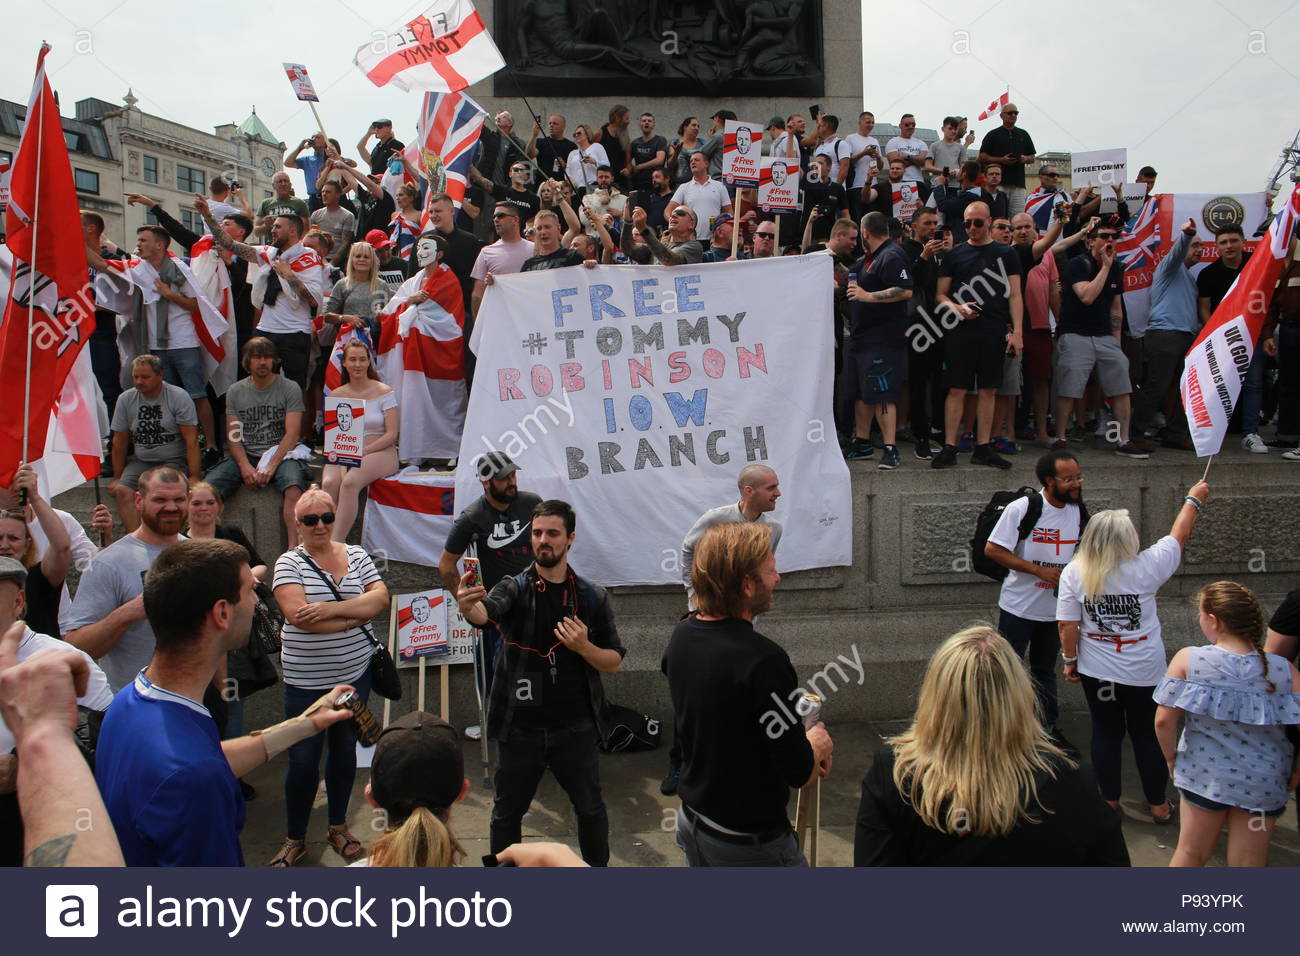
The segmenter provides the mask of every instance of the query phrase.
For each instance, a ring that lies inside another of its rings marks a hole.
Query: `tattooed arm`
[[[195,195],[195,206],[207,224],[217,246],[254,265],[259,265],[261,261],[257,251],[254,246],[234,240],[226,234],[211,212],[210,207],[205,197]]]
[[[17,664],[17,652],[25,627],[20,621],[0,637],[0,714],[17,741],[17,789],[25,831],[25,866],[124,866],[123,859],[113,828],[92,774],[74,740],[77,717],[76,697],[86,691],[89,671],[85,656],[72,651],[46,651]]]
[[[912,298],[912,290],[896,286],[881,290],[869,292],[864,290],[859,286],[851,286],[848,292],[848,297],[860,301],[875,303],[888,303],[902,301]]]

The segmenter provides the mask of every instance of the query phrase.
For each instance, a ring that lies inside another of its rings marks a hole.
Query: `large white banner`
[[[482,493],[474,464],[487,449],[503,450],[520,464],[519,488],[572,503],[578,516],[573,565],[582,574],[604,585],[680,584],[679,555],[683,537],[703,511],[738,500],[736,477],[747,464],[766,464],[776,471],[783,491],[773,516],[785,526],[777,558],[782,571],[851,564],[852,515],[849,473],[837,445],[831,407],[833,366],[832,271],[829,256],[813,255],[690,266],[626,266],[578,267],[496,277],[479,312],[478,363],[456,477],[457,500],[469,503]]]

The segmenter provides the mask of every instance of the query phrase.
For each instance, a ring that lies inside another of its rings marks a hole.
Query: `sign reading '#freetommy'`
[[[760,210],[766,213],[786,213],[799,211],[799,203],[800,165],[798,160],[782,157],[763,157],[761,161],[758,188],[758,203]]]
[[[351,467],[360,466],[364,451],[364,419],[366,404],[365,400],[350,398],[340,398],[332,395],[325,398],[324,423],[324,455],[326,462]]]
[[[449,653],[448,632],[448,616],[446,594],[441,588],[426,591],[397,595],[397,650],[400,661],[410,661],[422,657],[438,657]]]
[[[735,120],[725,120],[723,162],[723,181],[729,184],[745,187],[757,187],[760,181],[760,166],[763,160],[761,145],[763,126],[759,124]]]
[[[297,99],[301,101],[320,102],[305,66],[301,64],[287,63],[283,65]]]

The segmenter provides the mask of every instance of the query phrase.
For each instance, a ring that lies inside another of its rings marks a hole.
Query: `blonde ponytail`
[[[451,833],[444,819],[424,806],[415,807],[395,828],[390,829],[371,846],[369,857],[373,867],[453,867],[467,854]]]

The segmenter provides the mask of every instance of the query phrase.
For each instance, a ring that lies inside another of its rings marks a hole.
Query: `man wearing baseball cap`
[[[477,467],[484,494],[461,512],[455,520],[437,565],[443,586],[455,595],[462,577],[456,564],[472,544],[481,566],[481,582],[489,591],[503,578],[517,574],[529,567],[533,558],[530,539],[532,511],[542,500],[537,494],[518,491],[516,474],[520,467],[504,452],[489,451],[478,460]],[[490,625],[483,629],[481,661],[476,659],[476,675],[484,692],[490,687],[492,663],[496,655],[498,634]],[[476,728],[470,726],[465,732],[477,740]]]
[[[391,295],[407,280],[407,264],[395,256],[396,243],[391,239],[388,233],[381,229],[372,229],[365,234],[364,240],[374,248],[379,262],[379,276]],[[410,263],[414,263],[413,256]]]
[[[712,226],[711,243],[704,253],[702,262],[721,262],[729,260],[732,256],[732,245],[734,224],[732,215],[724,213],[715,219]],[[737,246],[736,259],[749,259],[750,255]]]
[[[383,118],[373,122],[358,144],[358,150],[363,159],[369,162],[371,175],[382,176],[391,155],[404,149],[405,145],[396,139],[393,132],[391,119]],[[376,137],[376,143],[373,149],[367,148],[371,137]]]

